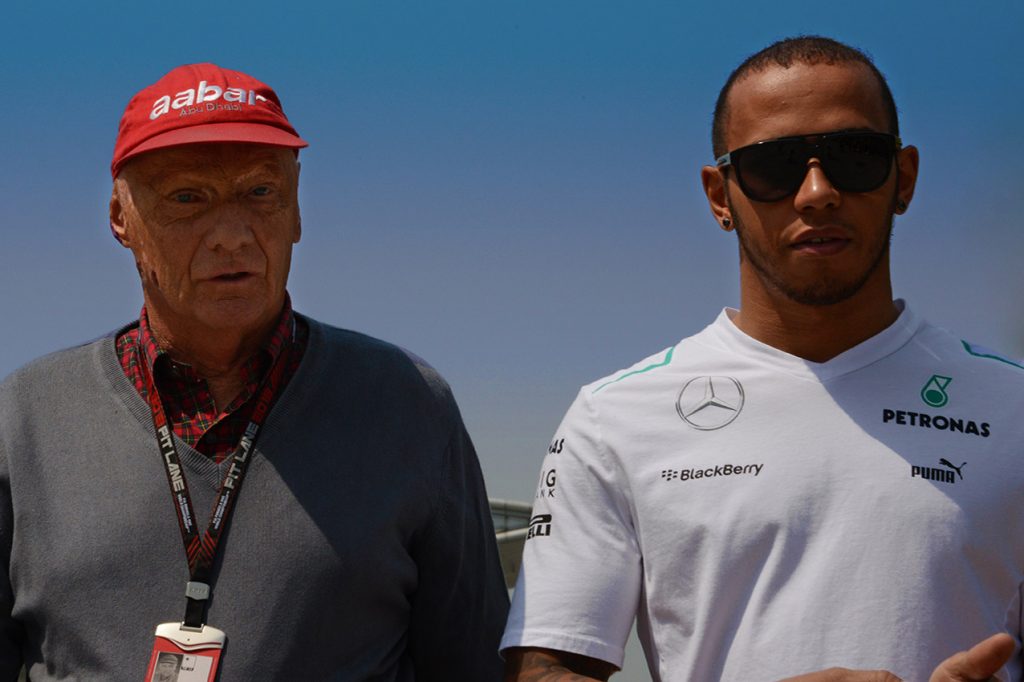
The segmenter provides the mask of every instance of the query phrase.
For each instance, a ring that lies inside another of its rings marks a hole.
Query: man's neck
[[[218,410],[223,410],[244,388],[243,369],[248,360],[258,351],[272,332],[276,322],[276,318],[247,333],[239,330],[229,329],[215,329],[175,323],[170,324],[156,311],[147,305],[147,316],[150,330],[158,346],[177,362],[189,365],[208,385]]]
[[[886,281],[873,287],[871,284],[844,301],[829,305],[812,305],[800,304],[786,298],[782,294],[758,289],[753,292],[744,291],[741,297],[741,309],[732,321],[744,333],[766,344],[795,356],[814,362],[825,362],[881,332],[896,320],[900,312],[892,299],[891,285]]]

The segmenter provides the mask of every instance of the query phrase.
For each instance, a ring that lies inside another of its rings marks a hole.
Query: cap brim
[[[126,154],[118,162],[114,175],[129,160],[143,153],[170,147],[193,144],[210,143],[245,143],[260,144],[297,149],[307,147],[309,143],[296,135],[278,127],[258,123],[224,122],[193,126],[169,131],[149,138]]]

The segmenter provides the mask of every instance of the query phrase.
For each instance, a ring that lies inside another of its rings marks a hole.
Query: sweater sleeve
[[[418,571],[418,582],[413,604],[409,644],[414,663],[417,680],[452,679],[484,682],[502,679],[502,663],[498,653],[498,645],[508,611],[508,595],[503,581],[486,491],[475,451],[462,423],[459,419],[445,452],[435,510],[428,525],[417,539],[414,550]]]
[[[23,627],[13,617],[14,598],[10,577],[10,563],[14,529],[13,506],[8,449],[9,445],[4,433],[0,430],[0,680],[17,680],[21,668],[24,637]]]

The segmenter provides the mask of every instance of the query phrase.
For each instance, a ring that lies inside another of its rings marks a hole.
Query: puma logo
[[[966,462],[962,463],[959,467],[955,466],[950,462],[944,458],[940,458],[939,462],[940,464],[956,471],[962,481],[963,479],[962,473],[962,469],[966,464]]]
[[[962,470],[966,463],[965,461],[959,466],[954,465],[948,460],[944,458],[939,458],[939,464],[947,469],[932,467],[911,465],[911,477],[950,484],[956,483],[957,477],[962,481],[963,477]]]

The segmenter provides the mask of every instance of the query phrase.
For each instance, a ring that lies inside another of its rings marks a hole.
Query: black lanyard
[[[256,393],[256,403],[245,431],[231,457],[230,466],[220,487],[206,530],[201,533],[198,528],[187,484],[172,433],[149,367],[144,358],[139,358],[162,460],[164,464],[181,533],[189,569],[189,580],[186,585],[187,603],[183,627],[200,628],[205,624],[205,613],[210,591],[211,573],[220,538],[229,521],[243,481],[257,437],[281,385],[289,354],[287,342]]]

